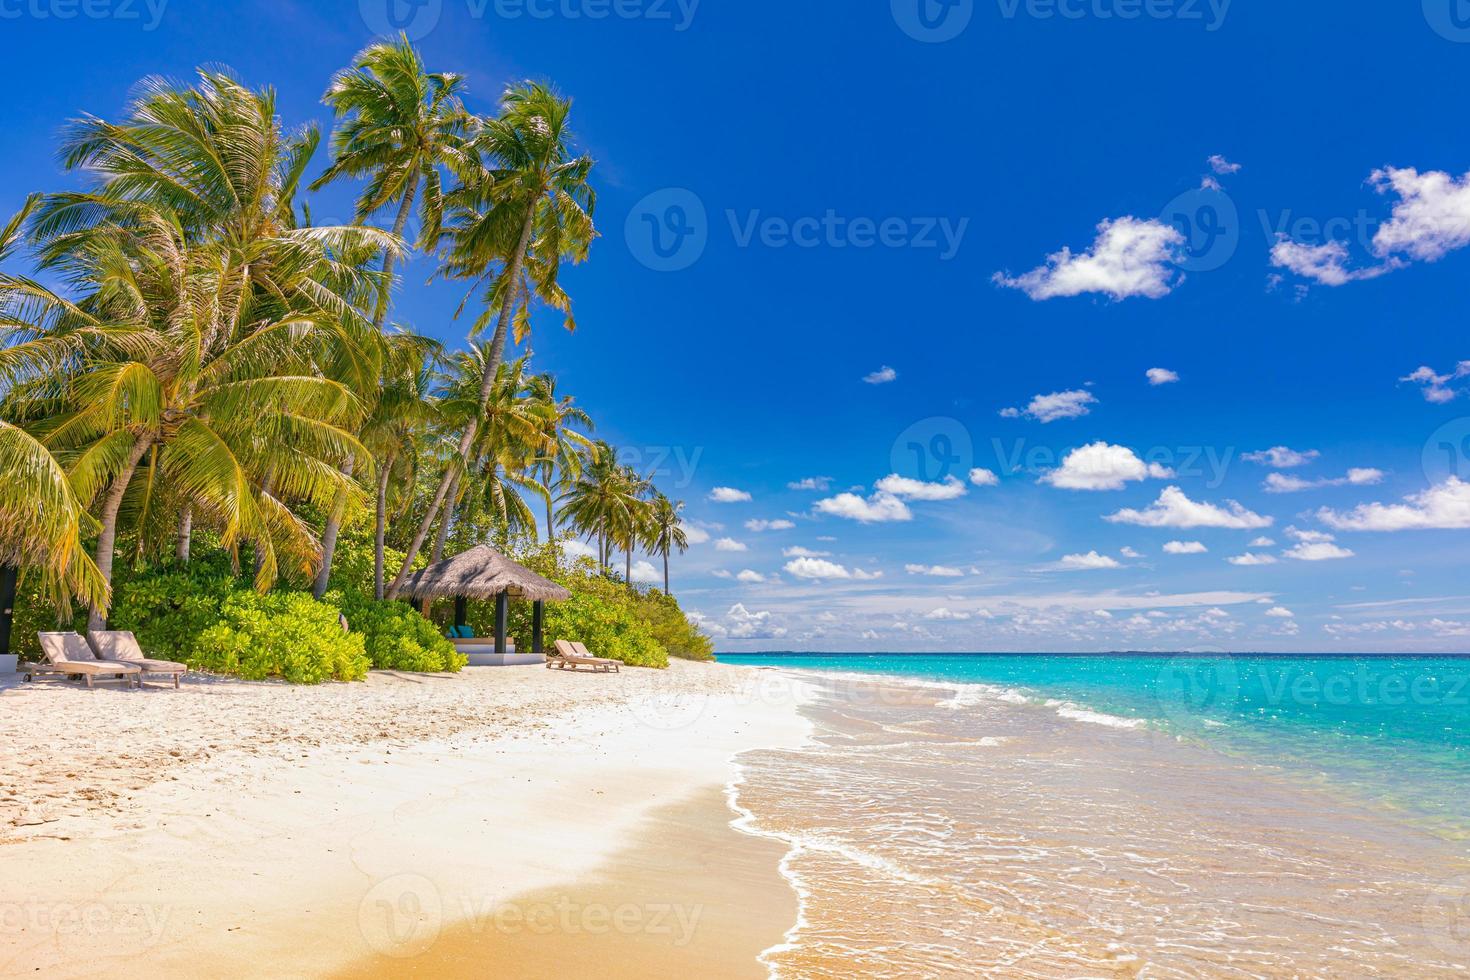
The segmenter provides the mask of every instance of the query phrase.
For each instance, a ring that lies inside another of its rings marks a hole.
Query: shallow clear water
[[[803,750],[745,753],[736,798],[750,829],[783,839],[793,847],[785,867],[803,900],[802,922],[766,960],[782,976],[1452,976],[1470,970],[1469,690],[1462,686],[1470,661],[1450,659],[1059,657],[1034,656],[724,657],[723,661],[781,667],[769,675],[803,687],[815,737]]]
[[[1369,795],[1387,805],[1403,807],[1448,835],[1470,837],[1470,658],[1381,656],[1251,657],[1223,656],[865,655],[721,655],[722,662],[787,667],[808,670],[869,673],[996,688],[1054,708],[1083,722],[1140,726],[1188,737]]]

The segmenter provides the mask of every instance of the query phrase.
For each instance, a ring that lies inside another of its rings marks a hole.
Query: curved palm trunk
[[[631,574],[631,542],[627,547],[625,553],[625,585],[630,588],[632,587]]]
[[[517,293],[515,288],[528,250],[534,223],[535,207],[534,201],[526,214],[515,254],[506,271],[507,286],[483,374],[480,404],[482,408],[488,403],[502,358],[509,325]],[[478,429],[478,415],[469,420],[461,437],[457,459],[446,471],[388,593],[389,598],[396,598],[448,494],[449,485],[472,446]]]
[[[374,326],[380,333],[386,320],[395,262],[395,257],[392,250],[385,251],[382,269],[384,282],[375,313]],[[419,184],[420,175],[416,170],[404,193],[393,227],[394,237],[401,238],[412,208]]]
[[[450,486],[443,515],[430,558],[430,564],[434,564],[440,561],[443,555],[457,506],[457,500],[460,478],[457,474]],[[426,599],[421,603],[420,612],[427,618],[431,611],[432,600]]]
[[[181,511],[176,538],[176,556],[178,561],[183,564],[188,564],[190,557],[192,529],[192,504],[186,503]]]
[[[451,483],[444,512],[431,556],[430,563],[436,563],[442,559],[453,520],[457,507],[457,500],[462,474],[456,474]]]
[[[321,599],[327,590],[330,577],[332,562],[347,503],[347,490],[344,486],[338,493],[324,527],[322,539],[322,560],[313,589],[314,598]],[[355,458],[349,456],[340,469],[346,478],[351,478],[355,465]]]
[[[255,541],[254,550],[255,558],[253,573],[255,577],[259,576],[265,563],[267,548],[272,542]],[[262,495],[268,497],[273,494],[275,472],[273,468],[268,470],[261,485],[260,491]]]
[[[105,498],[99,517],[101,526],[95,556],[95,563],[105,582],[111,584],[117,526],[118,513],[129,483],[140,462],[154,442],[153,435],[144,435],[137,438],[126,462],[115,478]],[[89,611],[88,624],[89,631],[106,629],[105,611],[94,607]]]
[[[664,581],[664,591],[666,595],[671,594],[670,589],[669,566],[669,552],[666,548],[662,554],[663,561]]]
[[[374,552],[374,598],[381,601],[384,597],[384,559],[387,505],[387,496],[390,474],[395,459],[391,454],[378,474],[376,500]]]
[[[320,599],[327,591],[334,554],[349,493],[345,487],[338,493],[323,529],[322,542],[322,563],[313,590],[316,598]],[[383,261],[383,287],[380,293],[373,322],[376,331],[381,334],[388,312],[395,258],[392,250],[386,250]],[[416,170],[404,193],[393,227],[394,237],[401,237],[412,210],[420,179]],[[355,467],[355,459],[350,455],[341,468],[344,475],[350,478]],[[382,589],[377,587],[377,596],[381,598]],[[381,564],[381,548],[377,558]]]

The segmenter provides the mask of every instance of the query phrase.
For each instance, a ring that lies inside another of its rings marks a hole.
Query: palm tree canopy
[[[459,99],[463,81],[459,74],[427,72],[419,55],[405,35],[371,45],[355,55],[352,66],[337,73],[322,99],[342,119],[332,136],[333,164],[310,186],[314,190],[343,176],[369,178],[355,205],[359,223],[423,183],[419,204],[421,230],[416,239],[421,247],[431,247],[438,239],[445,207],[441,165],[456,173],[467,171],[473,161],[465,137],[470,122]]]

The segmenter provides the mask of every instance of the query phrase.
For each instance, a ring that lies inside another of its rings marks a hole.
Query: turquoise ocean
[[[1405,656],[764,654],[720,656],[721,662],[767,668],[756,676],[798,688],[813,735],[803,749],[745,753],[732,798],[747,829],[786,841],[792,849],[783,867],[802,900],[801,922],[764,958],[775,976],[1021,976],[1282,977],[1463,976],[1470,972],[1470,658]]]

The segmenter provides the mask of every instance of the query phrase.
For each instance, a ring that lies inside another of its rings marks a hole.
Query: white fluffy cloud
[[[928,566],[920,564],[906,564],[905,571],[911,575],[920,575],[932,577],[963,577],[965,573],[962,569],[939,565]]]
[[[1290,610],[1280,606],[1275,606],[1267,611],[1264,615],[1274,618],[1289,619],[1294,618],[1295,614]]]
[[[1208,157],[1208,162],[1215,174],[1223,176],[1236,173],[1243,168],[1240,164],[1230,162],[1223,155],[1215,154]]]
[[[1439,374],[1427,366],[1421,366],[1410,374],[1399,379],[1402,382],[1411,382],[1421,385],[1424,398],[1431,403],[1440,404],[1449,402],[1465,392],[1464,388],[1451,387],[1453,382],[1470,376],[1470,360],[1459,362],[1449,374]]]
[[[735,488],[727,487],[715,487],[709,495],[709,500],[716,503],[728,503],[749,502],[752,498],[749,492]]]
[[[1325,532],[1287,527],[1285,533],[1298,543],[1283,553],[1286,558],[1304,561],[1314,561],[1339,560],[1354,557],[1354,552],[1334,544],[1334,536]]]
[[[791,520],[781,519],[770,520],[762,519],[753,519],[745,522],[744,526],[749,530],[757,533],[766,531],[787,530],[794,528],[795,524]]]
[[[1398,195],[1390,220],[1380,226],[1373,239],[1374,252],[1381,257],[1402,253],[1415,260],[1433,262],[1450,252],[1470,245],[1470,173],[1458,179],[1443,171],[1420,172],[1413,168],[1396,168],[1388,167],[1374,172],[1369,180],[1380,194],[1392,192]]]
[[[572,559],[587,558],[596,559],[598,551],[591,545],[578,539],[569,539],[559,543],[564,554]]]
[[[1098,234],[1090,249],[1077,255],[1066,247],[1048,256],[1045,264],[1016,278],[998,272],[993,277],[994,282],[1004,287],[1020,289],[1036,301],[1100,292],[1117,300],[1138,296],[1157,299],[1168,294],[1183,278],[1173,264],[1186,242],[1179,230],[1156,219],[1141,220],[1130,215],[1113,220],[1106,220],[1097,225]]]
[[[874,488],[881,494],[888,494],[903,500],[934,501],[950,500],[965,496],[967,492],[964,484],[955,476],[948,476],[941,482],[926,482],[893,474],[878,481]]]
[[[700,544],[707,543],[711,537],[709,531],[704,528],[690,524],[686,524],[684,528],[687,540],[691,544]]]
[[[833,478],[822,476],[817,477],[809,477],[788,483],[787,488],[794,491],[819,492],[826,492],[830,487]]]
[[[639,560],[632,565],[632,582],[639,584],[662,584],[663,580],[661,572],[651,563],[645,560]]]
[[[1315,245],[1296,242],[1282,236],[1272,248],[1269,256],[1273,266],[1285,269],[1303,278],[1311,279],[1322,285],[1337,287],[1353,281],[1375,278],[1391,270],[1390,266],[1379,266],[1356,270],[1348,269],[1349,257],[1347,247],[1340,241],[1331,241]]]
[[[783,557],[793,558],[802,557],[812,558],[817,557],[825,557],[829,555],[829,552],[811,550],[801,546],[793,546],[783,549]]]
[[[1180,380],[1180,376],[1174,371],[1163,368],[1150,368],[1146,373],[1149,384],[1153,386],[1160,386],[1168,384],[1176,383]]]
[[[897,376],[896,370],[890,366],[884,365],[878,370],[864,376],[862,380],[867,384],[876,385],[890,383],[896,380]]]
[[[1371,468],[1352,468],[1345,476],[1337,478],[1322,478],[1311,480],[1279,473],[1270,473],[1263,484],[1264,491],[1272,493],[1289,493],[1318,488],[1353,485],[1357,486],[1374,485],[1382,482],[1385,475],[1383,471]]]
[[[798,558],[786,563],[784,570],[796,578],[811,580],[856,580],[863,581],[881,578],[882,572],[870,572],[860,569],[850,569],[840,564],[819,558]]]
[[[1260,536],[1250,542],[1250,547],[1275,547],[1276,541],[1266,536]]]
[[[933,621],[969,621],[972,617],[969,612],[961,611],[953,611],[947,608],[941,607],[933,610],[925,614],[924,618]]]
[[[1248,552],[1241,555],[1229,557],[1227,561],[1231,564],[1239,566],[1259,566],[1276,564],[1277,560],[1274,556]]]
[[[1189,555],[1206,553],[1208,549],[1203,543],[1195,541],[1170,541],[1163,546],[1163,550],[1166,554],[1175,555]]]
[[[1063,570],[1093,570],[1116,569],[1123,567],[1117,560],[1093,550],[1084,554],[1073,554],[1065,555],[1054,567]]]
[[[969,471],[968,478],[971,485],[978,487],[988,487],[998,485],[999,481],[998,475],[989,469],[981,468],[974,468]]]
[[[912,520],[912,513],[904,502],[891,494],[877,493],[867,498],[848,492],[818,501],[815,505],[816,512],[863,523],[905,522]]]
[[[1175,476],[1172,471],[1158,464],[1146,464],[1129,448],[1099,441],[1074,450],[1064,458],[1060,467],[1043,475],[1040,481],[1062,489],[1097,491],[1121,490],[1130,482],[1142,481],[1149,478],[1166,479]]]
[[[1328,286],[1340,286],[1352,281],[1374,278],[1417,261],[1434,262],[1451,252],[1470,245],[1470,173],[1458,179],[1447,172],[1388,167],[1373,172],[1368,181],[1379,194],[1396,196],[1389,219],[1379,226],[1370,247],[1379,264],[1353,269],[1344,243],[1335,241],[1314,245],[1298,243],[1282,236],[1271,251],[1272,264]]]
[[[1242,459],[1279,469],[1285,469],[1299,467],[1311,462],[1320,456],[1320,452],[1315,450],[1297,451],[1284,446],[1278,446],[1270,449],[1242,454]]]
[[[766,581],[766,577],[760,573],[749,569],[744,569],[736,575],[736,580],[742,583],[751,584],[758,584]]]
[[[1325,507],[1318,512],[1318,518],[1325,524],[1337,530],[1362,531],[1389,531],[1435,529],[1470,529],[1470,484],[1451,476],[1445,482],[1420,493],[1407,496],[1402,504],[1369,503],[1361,505],[1343,514]]]
[[[1044,423],[1085,416],[1090,413],[1090,406],[1097,403],[1098,399],[1090,392],[1078,389],[1034,396],[1025,409],[1011,407],[1001,411],[1000,416],[1008,418],[1030,417]]]
[[[1167,527],[1184,528],[1211,527],[1231,529],[1257,529],[1270,526],[1274,519],[1253,513],[1234,500],[1227,500],[1224,507],[1208,503],[1190,500],[1177,485],[1164,488],[1156,502],[1143,510],[1125,509],[1104,517],[1108,522],[1153,527]]]
[[[737,603],[726,613],[726,622],[722,627],[730,637],[740,639],[778,639],[787,635],[787,628],[773,625],[771,612],[765,611],[750,611],[743,604]]]
[[[715,547],[717,551],[726,552],[744,552],[748,550],[747,544],[727,537],[716,540]]]

